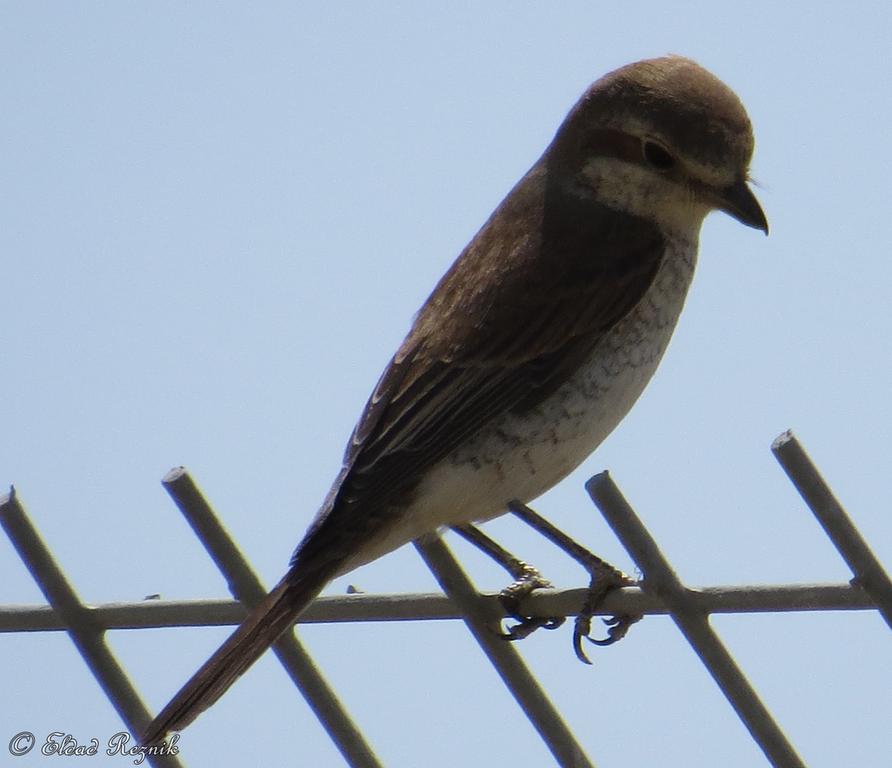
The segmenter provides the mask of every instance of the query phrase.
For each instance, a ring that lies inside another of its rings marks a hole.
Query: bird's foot
[[[573,636],[573,648],[578,659],[587,665],[592,663],[585,652],[582,640],[584,639],[596,646],[605,647],[613,644],[625,637],[631,626],[641,620],[643,614],[619,614],[607,617],[602,620],[608,628],[606,638],[595,638],[591,636],[591,626],[593,617],[608,595],[614,590],[636,585],[638,582],[602,560],[593,555],[598,562],[596,568],[591,574],[591,582],[586,600],[575,620]]]
[[[537,589],[550,589],[554,586],[534,567],[514,556],[476,526],[466,524],[453,526],[453,530],[464,539],[486,554],[508,571],[515,581],[500,592],[499,598],[507,614],[517,620],[517,624],[509,627],[500,635],[509,640],[518,640],[527,637],[539,628],[554,629],[562,625],[567,617],[537,617],[524,615],[520,609],[521,602]]]
[[[553,589],[553,584],[542,576],[538,570],[529,564],[520,562],[520,571],[514,574],[517,580],[500,592],[499,598],[507,614],[519,622],[506,628],[502,635],[505,639],[513,641],[525,638],[540,628],[552,630],[561,626],[565,621],[565,617],[541,617],[524,615],[520,610],[520,606],[523,600],[538,589]]]
[[[609,617],[603,621],[609,627],[606,638],[591,638],[592,618],[612,591],[628,586],[636,586],[638,582],[580,545],[524,504],[514,501],[509,506],[509,510],[568,554],[587,570],[591,578],[587,598],[575,620],[573,645],[577,658],[587,664],[591,663],[584,651],[583,638],[598,646],[609,646],[625,637],[631,625],[642,619],[641,615],[630,615],[622,614]]]

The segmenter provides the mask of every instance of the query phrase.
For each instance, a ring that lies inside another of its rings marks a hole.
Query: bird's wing
[[[411,489],[424,473],[494,417],[509,411],[521,413],[547,398],[586,358],[600,339],[638,303],[653,281],[664,251],[658,230],[647,222],[586,202],[577,222],[560,220],[575,213],[566,199],[553,215],[547,206],[528,206],[546,220],[525,218],[523,189],[514,189],[512,210],[498,209],[445,276],[424,305],[403,345],[384,371],[357,424],[345,455],[344,467],[325,505],[295,554],[295,560],[308,548],[319,552],[332,544],[320,529],[345,530],[342,525],[325,525],[343,519],[359,536],[363,519]]]

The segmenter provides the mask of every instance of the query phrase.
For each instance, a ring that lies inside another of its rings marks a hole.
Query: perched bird
[[[689,59],[671,56],[629,64],[594,82],[571,110],[542,156],[510,192],[433,290],[373,391],[346,450],[343,469],[294,554],[285,577],[152,722],[143,743],[154,743],[171,730],[180,730],[214,702],[294,621],[330,580],[439,527],[486,520],[503,513],[511,500],[526,502],[548,490],[580,464],[621,421],[651,378],[670,340],[694,272],[702,220],[714,208],[768,234],[766,217],[746,182],[754,144],[750,121],[738,97],[721,81]]]

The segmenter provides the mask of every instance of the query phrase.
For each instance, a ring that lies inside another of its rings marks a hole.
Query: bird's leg
[[[591,576],[588,595],[575,621],[573,640],[574,651],[580,660],[590,665],[582,644],[583,638],[598,646],[611,645],[624,637],[631,626],[642,618],[641,614],[618,614],[603,620],[609,627],[606,639],[591,638],[591,619],[611,591],[627,586],[635,586],[638,582],[584,548],[527,506],[515,500],[507,506],[511,512],[555,544],[583,566]]]
[[[451,526],[457,534],[489,556],[509,572],[515,581],[500,592],[499,598],[507,613],[520,623],[508,628],[503,635],[506,639],[513,640],[525,638],[538,628],[555,629],[564,623],[566,617],[532,617],[521,614],[519,608],[523,599],[537,589],[554,587],[551,582],[544,578],[536,568],[514,556],[477,527],[470,524]]]

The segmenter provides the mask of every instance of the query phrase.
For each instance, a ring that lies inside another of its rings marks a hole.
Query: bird
[[[347,445],[341,471],[293,555],[283,578],[150,724],[141,741],[149,745],[186,726],[213,703],[284,633],[330,581],[440,527],[482,522],[504,513],[511,502],[529,502],[559,482],[588,457],[627,414],[656,370],[679,318],[695,269],[701,225],[708,212],[721,210],[741,223],[768,234],[768,221],[748,182],[755,139],[744,105],[727,85],[691,59],[672,55],[630,63],[595,80],[566,116],[542,155],[506,196],[434,288],[375,386]]]

